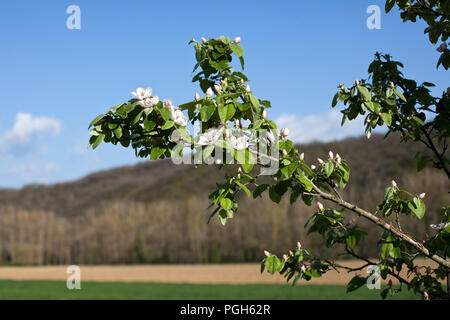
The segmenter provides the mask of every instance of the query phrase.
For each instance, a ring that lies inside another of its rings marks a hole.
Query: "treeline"
[[[252,262],[261,260],[264,248],[279,254],[292,247],[299,240],[314,253],[336,256],[339,252],[323,250],[320,237],[306,236],[305,223],[315,209],[300,202],[290,206],[287,197],[278,206],[265,197],[260,201],[241,196],[239,214],[224,227],[215,219],[207,226],[206,222],[209,214],[207,194],[224,173],[215,168],[205,166],[197,168],[177,166],[167,163],[144,164],[98,173],[72,183],[49,186],[28,187],[21,190],[0,190],[0,264],[91,264]],[[316,143],[300,147],[311,164],[318,155],[324,157],[330,148],[338,152],[351,163],[351,185],[341,194],[347,199],[372,212],[383,197],[384,189],[394,177],[399,186],[415,193],[426,192],[427,214],[423,220],[402,218],[403,229],[424,238],[427,232],[431,234],[429,224],[438,222],[438,209],[449,202],[449,184],[447,178],[437,170],[430,168],[418,173],[413,168],[411,146],[394,144],[392,140],[384,140],[376,136],[368,144],[366,139],[351,139],[331,144]],[[371,256],[376,255],[378,229],[349,212],[348,217],[367,230],[368,235],[361,249]]]

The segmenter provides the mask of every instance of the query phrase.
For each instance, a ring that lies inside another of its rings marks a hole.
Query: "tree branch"
[[[421,243],[415,240],[405,233],[397,229],[383,220],[377,217],[373,214],[352,204],[340,199],[333,195],[325,192],[313,184],[313,190],[318,193],[321,198],[328,200],[335,203],[344,208],[346,208],[369,220],[373,222],[382,228],[392,233],[400,239],[405,242],[411,245],[416,249],[426,256],[438,263],[438,264],[450,269],[450,261],[448,261],[444,258],[432,253]]]

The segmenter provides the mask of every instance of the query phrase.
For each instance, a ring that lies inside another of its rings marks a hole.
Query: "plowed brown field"
[[[215,284],[220,283],[237,284],[260,283],[285,283],[285,279],[279,275],[271,275],[266,272],[260,274],[260,264],[234,264],[182,265],[81,265],[81,281],[131,282],[154,282],[177,283],[196,283]],[[67,266],[34,266],[12,267],[0,267],[0,279],[17,280],[66,280],[68,276],[66,272]],[[339,273],[333,270],[320,278],[313,279],[310,284],[346,284],[356,274],[343,271]],[[352,267],[359,267],[362,263],[354,261],[343,261],[339,263]],[[419,265],[434,265],[433,262],[421,260]],[[366,268],[358,273],[362,275],[367,275]],[[402,272],[402,276],[406,277],[405,272]]]

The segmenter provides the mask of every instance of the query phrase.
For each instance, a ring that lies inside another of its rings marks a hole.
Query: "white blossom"
[[[143,100],[139,101],[139,103],[142,107],[147,108],[153,107],[155,105],[159,102],[159,98],[158,96],[154,96],[154,97],[147,98]]]
[[[262,114],[262,118],[265,119],[267,119],[267,111],[265,110],[263,110]]]
[[[220,128],[211,128],[199,136],[198,143],[196,144],[204,146],[205,145],[209,145],[213,144],[220,139],[220,138],[222,134],[222,129]]]
[[[234,39],[234,43],[235,43],[237,44],[241,42],[241,37],[237,37]]]
[[[437,230],[441,230],[446,228],[449,224],[450,226],[450,222],[446,222],[448,223],[439,223],[438,225],[432,224],[431,223],[430,228]]]
[[[188,121],[187,117],[185,116],[184,115],[181,110],[177,109],[179,108],[175,106],[171,106],[170,108],[171,114],[171,118],[174,122],[176,124],[184,127],[187,125]]]
[[[324,208],[323,204],[321,202],[317,202],[318,208],[321,210],[325,209]]]
[[[234,149],[239,150],[243,150],[248,148],[249,144],[246,140],[245,136],[238,137],[232,136],[230,137],[230,141]]]
[[[139,100],[143,100],[151,97],[152,95],[152,88],[149,87],[145,89],[143,88],[136,88],[138,89],[134,92],[131,92],[131,95],[135,98]]]

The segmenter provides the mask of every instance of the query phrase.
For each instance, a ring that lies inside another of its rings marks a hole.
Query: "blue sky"
[[[262,1],[89,1],[85,0],[71,1],[54,0],[32,1],[18,0],[0,3],[0,37],[2,45],[0,52],[0,187],[19,187],[31,183],[53,183],[76,179],[94,171],[138,162],[132,150],[103,144],[95,151],[86,149],[88,136],[87,126],[92,119],[112,106],[131,98],[130,93],[138,87],[152,87],[156,96],[172,99],[177,105],[192,100],[193,94],[199,90],[191,81],[194,60],[193,49],[186,44],[191,38],[227,36],[241,36],[246,60],[245,72],[251,80],[252,91],[259,97],[273,101],[269,117],[290,128],[296,141],[329,140],[362,134],[361,126],[356,122],[339,129],[340,117],[331,111],[330,102],[339,82],[350,84],[357,78],[366,77],[368,65],[376,51],[387,52],[406,65],[405,75],[420,81],[430,81],[437,84],[436,94],[442,91],[447,79],[444,71],[435,69],[438,53],[423,34],[424,23],[402,23],[397,12],[383,13],[384,1]],[[379,5],[382,9],[381,30],[369,30],[366,26],[368,5]],[[66,28],[67,7],[74,4],[81,8],[81,30],[70,30]]]

